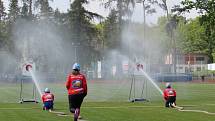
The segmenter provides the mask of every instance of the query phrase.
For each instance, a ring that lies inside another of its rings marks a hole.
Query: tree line
[[[62,30],[61,34],[70,45],[74,47],[78,46],[77,51],[83,49],[88,50],[84,55],[77,59],[80,61],[84,60],[93,61],[100,60],[103,58],[103,54],[108,50],[120,48],[122,52],[126,51],[121,42],[124,27],[128,25],[132,25],[135,32],[144,33],[144,38],[151,43],[160,43],[162,46],[158,59],[162,58],[169,53],[176,55],[176,53],[204,53],[208,55],[210,63],[214,62],[214,43],[215,33],[214,28],[215,4],[214,0],[199,0],[195,2],[188,0],[183,0],[180,5],[175,6],[172,10],[168,10],[167,1],[165,0],[160,1],[154,0],[102,0],[98,1],[107,9],[111,9],[109,15],[105,18],[101,15],[87,10],[83,5],[89,4],[91,0],[74,0],[70,5],[70,7],[67,12],[60,12],[59,9],[53,9],[50,5],[51,0],[10,0],[8,10],[7,12],[2,0],[0,0],[0,49],[8,51],[12,53],[17,53],[14,49],[13,30],[14,25],[21,19],[35,23],[46,20],[50,25],[54,26],[58,29]],[[132,15],[133,9],[137,3],[143,3],[144,14],[151,14],[155,13],[158,7],[162,8],[167,14],[159,18],[157,24],[150,26],[145,23],[136,23],[129,20]],[[181,13],[186,12],[194,8],[199,10],[200,15],[194,19],[189,20],[182,16]],[[102,20],[100,23],[93,23],[94,19]],[[149,57],[149,55],[154,53],[147,54],[143,57]],[[154,36],[151,32],[155,34],[160,36]],[[36,13],[32,11],[36,9]],[[173,59],[174,64],[176,59]],[[82,54],[84,53],[79,53],[80,56]],[[18,4],[19,1],[22,4]],[[155,51],[156,47],[154,47]]]

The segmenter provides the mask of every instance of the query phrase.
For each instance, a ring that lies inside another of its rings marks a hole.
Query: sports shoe
[[[74,116],[74,121],[77,121],[79,117],[80,109],[78,107],[75,111]]]

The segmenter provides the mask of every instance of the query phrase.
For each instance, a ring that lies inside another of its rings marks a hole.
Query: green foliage
[[[165,51],[165,53],[170,53],[174,46],[171,38],[173,32],[175,32],[176,27],[177,29],[177,23],[176,25],[175,21],[171,20],[173,21],[169,21],[167,17],[163,16],[159,18],[158,21],[158,26],[161,38],[162,38],[162,41],[164,45]],[[172,25],[174,22],[174,26]]]
[[[5,23],[0,21],[0,29],[1,27],[0,32],[0,50],[3,49],[5,49],[8,43],[7,42],[7,38],[6,27]]]
[[[192,75],[196,77],[201,76],[206,76],[204,77],[208,76],[211,76],[215,75],[215,71],[209,70],[203,70],[201,71],[197,71],[192,73]]]
[[[84,6],[84,5],[89,3],[88,2],[87,0],[75,0],[71,5],[71,9],[68,14],[69,18],[69,27],[71,34],[71,43],[74,47],[78,46],[78,55],[80,55],[80,58],[77,60],[81,63],[86,63],[85,60],[89,60],[87,61],[90,62],[94,60],[96,55],[95,48],[97,45],[98,38],[97,37],[98,31],[95,25],[90,22],[95,18],[101,18],[101,16],[96,13],[91,12],[85,9]],[[87,53],[82,53],[81,51],[82,49],[86,49],[88,50]]]
[[[3,6],[3,2],[4,1],[0,0],[0,21],[4,20],[5,16],[6,16],[5,9],[4,4]]]
[[[42,17],[46,16],[51,24],[55,26],[63,31],[58,32],[73,46],[80,46],[80,54],[82,49],[87,49],[89,50],[85,57],[91,60],[95,59],[95,57],[99,57],[99,52],[101,49],[106,50],[103,48],[110,49],[114,49],[121,46],[120,45],[123,24],[127,24],[131,21],[122,19],[128,17],[129,18],[132,13],[132,9],[138,1],[132,0],[109,0],[105,3],[106,7],[111,7],[113,2],[117,5],[115,9],[112,9],[108,17],[101,23],[96,25],[91,22],[96,18],[103,18],[96,13],[91,12],[85,9],[84,5],[88,4],[90,0],[74,0],[69,11],[65,13],[61,13],[57,8],[55,11],[51,8],[49,4],[51,0],[22,0],[22,5],[18,6],[18,0],[11,0],[9,6],[9,12],[8,14],[4,12],[5,10],[2,0],[0,0],[0,30],[1,48],[9,44],[12,48],[11,35],[12,37],[12,29],[13,25],[18,18],[29,20],[32,22],[36,22],[41,21]],[[171,52],[175,49],[185,53],[204,53],[208,54],[210,61],[213,60],[215,49],[215,12],[214,8],[215,8],[214,2],[210,0],[206,1],[202,0],[195,1],[185,0],[182,3],[185,7],[174,9],[180,12],[188,11],[194,8],[198,9],[203,15],[193,20],[187,20],[180,16],[175,16],[167,14],[169,16],[159,18],[158,24],[157,26],[137,25],[146,27],[148,32],[146,32],[147,36],[146,39],[152,42],[161,43],[159,44],[163,47],[162,54]],[[166,0],[162,0],[160,4],[157,0],[142,0],[141,3],[145,1],[145,9],[147,13],[153,13],[153,4],[158,4],[162,8],[168,12],[167,7]],[[31,11],[32,7],[32,3],[37,8],[39,8],[39,12],[32,15]],[[142,32],[143,27],[139,27],[137,34]],[[159,37],[155,36],[150,33],[159,33]],[[135,22],[130,24],[136,24]]]
[[[37,0],[35,1],[35,5],[38,9],[39,6],[41,16],[46,17],[48,17],[51,13],[53,10],[50,6],[49,3],[49,1],[54,1],[52,0]]]
[[[20,11],[20,9],[18,5],[18,0],[11,0],[10,4],[9,5],[9,11],[8,16],[9,20],[11,23],[15,22],[19,15]]]
[[[183,12],[190,11],[190,10],[195,8],[196,9],[202,14],[199,19],[200,23],[200,25],[204,27],[204,33],[205,35],[203,39],[207,44],[207,48],[206,53],[208,54],[209,58],[209,63],[212,63],[213,61],[213,55],[212,55],[214,51],[215,46],[215,4],[214,0],[199,0],[197,1],[185,0],[180,3],[184,6],[183,7],[177,6],[175,7],[174,11]]]
[[[88,3],[88,0],[75,0],[71,5],[71,9],[65,13],[61,13],[58,9],[54,11],[49,4],[52,0],[22,0],[21,4],[18,4],[18,0],[11,0],[9,4],[9,12],[7,15],[4,11],[5,9],[3,6],[2,1],[0,1],[0,41],[0,49],[9,47],[5,46],[10,46],[9,48],[13,48],[13,27],[18,23],[16,22],[25,21],[31,23],[34,25],[39,23],[48,24],[50,27],[53,26],[59,30],[58,34],[60,34],[66,40],[61,40],[67,42],[72,46],[77,46],[73,44],[77,44],[79,52],[83,58],[80,58],[80,60],[87,60],[90,62],[98,57],[98,53],[96,49],[98,49],[100,45],[99,41],[102,39],[100,35],[99,31],[96,27],[92,22],[95,18],[101,19],[102,17],[96,13],[91,12],[85,9],[83,6]],[[40,12],[32,14],[32,4]],[[82,53],[81,50],[86,48],[88,53]],[[22,31],[26,34],[26,30],[23,29]],[[8,18],[3,20],[6,16]]]
[[[30,20],[34,19],[34,17],[32,13],[32,9],[33,3],[34,0],[22,0],[22,5],[20,9],[20,17],[23,19],[25,19],[28,20],[26,19]]]
[[[118,28],[119,28],[118,18],[117,13],[117,11],[113,9],[113,11],[112,9],[109,15],[103,24],[104,26],[104,34],[103,32],[104,36],[104,45],[107,47],[105,48],[114,49],[119,46],[120,41],[119,40],[120,33]]]
[[[204,38],[205,38],[205,36],[204,32],[205,28],[204,27],[200,25],[199,20],[197,17],[195,20],[191,20],[186,24],[182,24],[178,30],[180,34],[181,40],[180,38],[179,43],[181,46],[180,48],[183,52],[188,53],[206,53],[207,49],[207,43]]]
[[[93,35],[94,34],[96,30],[95,31],[95,26],[94,26],[90,23],[94,18],[95,17],[101,17],[98,14],[90,12],[85,9],[83,5],[89,2],[86,1],[88,0],[75,0],[71,5],[71,11],[69,12],[69,16],[71,31],[73,32],[74,36],[73,40],[77,43],[85,44],[86,45],[90,44],[90,41],[88,40],[92,39]]]
[[[27,4],[25,3],[23,3],[23,5],[21,9],[21,14],[22,18],[27,18],[29,13],[28,14],[28,9],[29,9]]]
[[[5,19],[6,21],[6,15],[5,8],[3,4],[3,1],[0,0],[0,50],[3,49],[8,49],[9,44],[8,41],[7,28],[6,23]]]

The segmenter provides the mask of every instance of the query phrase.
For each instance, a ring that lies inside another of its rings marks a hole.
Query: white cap
[[[166,88],[170,88],[171,86],[171,84],[170,83],[166,83]]]
[[[44,92],[46,93],[50,93],[50,89],[49,88],[45,88]]]

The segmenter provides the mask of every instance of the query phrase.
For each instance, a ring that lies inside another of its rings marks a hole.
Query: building
[[[208,56],[206,54],[194,53],[191,53],[187,54],[177,54],[176,57],[176,72],[179,73],[186,73],[190,72],[201,71],[207,69],[208,60],[209,60]],[[171,55],[167,55],[165,59],[165,64],[168,65],[172,65],[173,63],[172,59],[173,59],[172,55],[170,54]]]

